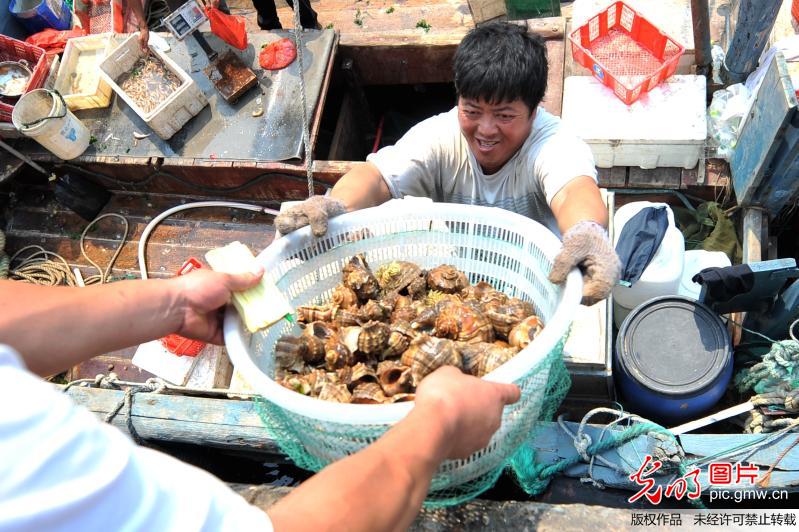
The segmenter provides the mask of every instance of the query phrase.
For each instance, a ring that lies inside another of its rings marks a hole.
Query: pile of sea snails
[[[413,400],[416,387],[425,376],[444,365],[456,366],[466,373],[482,377],[509,360],[530,343],[544,326],[529,302],[509,297],[483,281],[471,286],[464,273],[449,265],[440,265],[426,272],[412,262],[396,261],[382,265],[372,272],[362,254],[351,258],[342,270],[342,283],[336,286],[328,303],[320,306],[302,306],[297,309],[298,318],[305,328],[299,336],[284,335],[277,342],[275,352],[277,382],[299,393],[325,400],[343,403],[388,403]]]

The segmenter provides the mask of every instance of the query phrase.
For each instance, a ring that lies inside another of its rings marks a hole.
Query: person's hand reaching
[[[175,332],[183,337],[219,344],[223,344],[222,327],[222,310],[231,298],[232,292],[245,290],[254,287],[260,280],[263,274],[262,270],[253,273],[227,274],[204,269],[200,269],[185,275],[174,278],[167,282],[173,283],[174,297],[172,311],[181,317],[180,326]]]
[[[443,424],[451,446],[445,456],[449,459],[463,459],[483,448],[488,444],[492,436],[500,427],[503,409],[507,405],[514,403],[520,399],[520,391],[517,385],[491,382],[462,373],[459,369],[451,366],[445,366],[438,369],[423,379],[417,389],[415,400],[416,408],[432,416]]]
[[[576,266],[580,267],[584,278],[582,304],[591,305],[606,298],[619,280],[621,269],[620,261],[603,227],[593,221],[581,221],[571,227],[565,234],[562,241],[563,245],[562,249],[555,259],[549,278],[552,283],[559,284],[564,283],[570,270]]]
[[[347,212],[347,208],[343,202],[335,198],[324,196],[313,196],[308,199],[281,212],[275,219],[275,226],[281,234],[285,235],[309,224],[315,237],[321,237],[327,232],[328,220],[331,218]]]

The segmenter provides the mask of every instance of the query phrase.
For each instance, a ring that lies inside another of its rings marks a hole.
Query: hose
[[[223,201],[203,201],[184,204],[169,209],[163,212],[150,221],[143,231],[138,246],[138,263],[142,279],[148,279],[145,254],[146,244],[150,234],[158,224],[166,218],[180,211],[197,208],[205,208],[214,207],[233,208],[247,210],[275,216],[279,214],[277,210],[251,204]]]

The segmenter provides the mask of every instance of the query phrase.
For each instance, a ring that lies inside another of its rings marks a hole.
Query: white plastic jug
[[[63,99],[59,93],[45,89],[36,89],[23,95],[15,105],[12,114],[12,121],[14,125],[20,132],[36,141],[59,158],[66,160],[72,159],[82,154],[88,146],[90,141],[90,134],[88,129],[67,107]]]
[[[698,300],[701,290],[701,285],[692,281],[693,276],[705,268],[714,267],[726,267],[731,266],[731,262],[726,253],[719,251],[689,250],[685,252],[683,274],[681,278],[679,290],[678,294]]]
[[[667,204],[644,201],[628,203],[619,208],[614,215],[614,248],[626,223],[645,207],[663,207],[667,208],[668,227],[657,251],[637,282],[629,287],[618,285],[613,288],[614,308],[614,322],[618,328],[629,312],[640,304],[654,297],[678,294],[683,268],[685,248],[683,235],[676,226],[672,210]]]

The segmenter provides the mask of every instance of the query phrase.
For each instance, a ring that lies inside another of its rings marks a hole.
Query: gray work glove
[[[281,212],[275,219],[275,226],[281,234],[285,235],[309,224],[315,237],[322,237],[327,231],[328,219],[347,212],[346,207],[342,201],[331,197],[321,196],[313,196],[308,199]]]
[[[563,248],[555,259],[554,264],[549,276],[549,280],[556,284],[564,283],[569,272],[574,266],[579,266],[583,273],[584,278],[582,304],[591,305],[608,297],[612,289],[619,280],[621,268],[620,260],[614,250],[603,227],[595,222],[587,221],[581,221],[570,228],[562,238]]]

